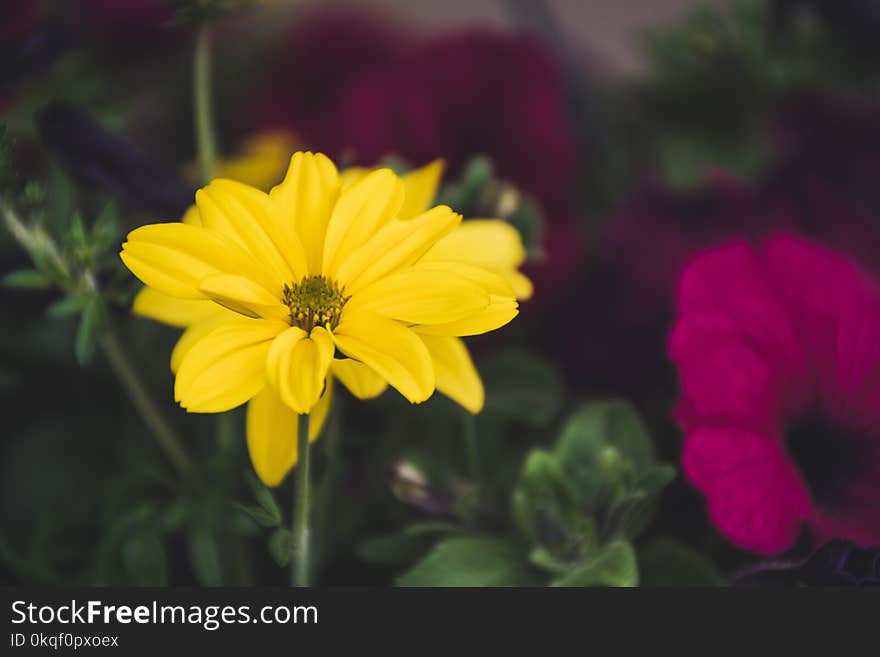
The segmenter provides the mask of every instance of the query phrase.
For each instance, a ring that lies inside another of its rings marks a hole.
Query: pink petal
[[[683,403],[689,410],[680,417],[689,419],[682,425],[686,428],[707,422],[770,432],[778,425],[784,410],[783,380],[778,369],[772,366],[773,358],[757,352],[730,318],[720,314],[706,314],[687,315],[679,320],[670,338],[670,354],[678,366]]]
[[[794,466],[789,460],[780,440],[773,436],[727,428],[700,428],[687,434],[682,464],[688,477],[706,495],[710,515],[719,530],[740,547],[764,554],[774,554],[784,551],[795,542],[805,522],[816,518],[807,490]]]
[[[771,366],[791,372],[796,378],[802,377],[805,360],[802,343],[794,322],[768,278],[764,265],[756,249],[746,241],[734,241],[706,251],[692,259],[683,269],[678,286],[678,305],[681,318],[696,313],[722,313],[737,324],[750,345],[757,351],[768,356]]]

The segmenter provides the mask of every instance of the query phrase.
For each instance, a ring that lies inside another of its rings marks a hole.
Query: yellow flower
[[[465,271],[476,268],[490,272],[505,281],[508,287],[495,290],[500,295],[514,293],[516,298],[525,300],[531,297],[533,290],[531,281],[518,269],[526,260],[526,251],[517,229],[501,219],[480,219],[464,220],[454,231],[439,240],[422,259],[422,263],[438,262],[457,263]],[[452,335],[434,335],[430,329],[422,331],[422,338],[432,358],[435,371],[436,389],[476,415],[482,410],[485,396],[483,384],[463,340]],[[435,160],[427,165],[404,174],[405,201],[397,217],[404,221],[414,218],[427,209],[435,198],[444,167],[443,160]],[[370,173],[369,168],[351,168],[342,172],[343,187],[354,184]]]
[[[196,212],[190,212],[183,223],[151,224],[131,232],[121,254],[123,261],[153,292],[176,298],[176,308],[148,292],[139,296],[134,311],[188,328],[172,354],[176,400],[190,412],[223,412],[248,401],[248,447],[256,471],[268,485],[277,485],[296,460],[296,414],[313,413],[313,438],[318,433],[332,394],[331,376],[338,379],[360,397],[375,396],[389,383],[414,404],[432,395],[437,379],[429,345],[457,336],[478,334],[503,326],[517,314],[517,304],[508,283],[497,272],[429,252],[459,225],[461,217],[442,205],[403,220],[398,217],[406,202],[404,183],[389,169],[378,169],[343,188],[333,163],[321,154],[296,153],[283,182],[267,193],[231,180],[216,180],[196,194]],[[334,359],[336,350],[348,358]]]
[[[237,155],[220,159],[214,167],[214,177],[236,180],[265,191],[275,184],[284,174],[290,155],[300,144],[297,135],[285,130],[271,130],[257,133],[244,140]]]

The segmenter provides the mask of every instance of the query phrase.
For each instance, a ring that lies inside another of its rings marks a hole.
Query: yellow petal
[[[220,273],[230,273],[251,278],[271,291],[278,282],[268,275],[265,268],[228,238],[214,231],[182,223],[168,223],[147,225],[130,232],[119,256],[128,268],[144,283],[166,294],[182,298],[199,299],[207,298],[199,289],[199,283],[207,276]]]
[[[529,278],[517,270],[513,269],[503,270],[499,272],[506,280],[514,292],[517,299],[523,300],[527,300],[531,298],[534,291],[533,284]]]
[[[444,324],[420,325],[412,328],[419,333],[423,335],[465,336],[482,334],[501,327],[510,322],[518,313],[518,305],[515,299],[490,294],[490,305],[483,311],[460,320]]]
[[[199,289],[210,299],[223,307],[251,318],[261,318],[286,321],[290,313],[289,308],[282,302],[280,284],[277,295],[271,294],[263,287],[244,277],[227,274],[216,274],[206,277],[200,284]]]
[[[289,369],[289,362],[293,349],[297,342],[307,337],[307,333],[299,327],[291,326],[276,336],[267,355],[267,379],[275,388],[279,388],[281,380]]]
[[[327,228],[323,259],[323,273],[334,276],[339,266],[354,250],[363,245],[383,226],[396,217],[404,198],[404,187],[400,179],[389,169],[379,169],[372,172],[343,192],[335,206]]]
[[[488,293],[500,296],[515,297],[515,291],[506,278],[499,273],[479,266],[463,262],[433,260],[427,262],[423,260],[413,266],[412,270],[441,272],[464,278],[471,281],[479,286]]]
[[[277,486],[296,463],[298,454],[298,415],[283,403],[277,391],[270,386],[266,386],[248,403],[246,426],[248,451],[255,470],[262,482],[268,486]],[[327,389],[311,412],[309,428],[309,439],[312,443],[319,435],[325,423],[331,403],[333,385],[328,381]]]
[[[401,176],[405,186],[405,201],[398,215],[401,220],[411,219],[426,211],[431,206],[436,194],[445,166],[443,159],[437,159],[426,165],[408,172]]]
[[[175,381],[175,397],[181,406],[192,412],[222,412],[238,406],[253,397],[265,384],[266,358],[272,339],[286,326],[280,322],[242,319],[225,323],[198,340],[183,356]]]
[[[368,167],[349,167],[339,173],[341,188],[343,192],[354,184],[366,177],[372,170]]]
[[[351,393],[360,399],[369,399],[379,396],[387,387],[387,382],[367,365],[352,359],[334,359],[331,365],[331,373],[342,382]]]
[[[464,277],[448,271],[409,268],[382,278],[362,289],[353,296],[345,307],[344,312],[367,310],[386,317],[410,323],[425,324],[446,323],[472,315],[488,307],[489,295],[481,286]]]
[[[438,206],[415,218],[407,221],[396,220],[387,224],[365,244],[350,255],[340,267],[335,279],[345,286],[346,291],[351,294],[382,277],[412,265],[417,261],[442,237],[450,232],[459,224],[461,217],[446,206]]]
[[[437,390],[446,395],[473,414],[479,413],[482,409],[485,397],[483,384],[463,341],[455,337],[422,335],[421,337],[431,356],[435,372]]]
[[[236,180],[261,190],[266,190],[282,177],[291,153],[295,150],[298,140],[296,134],[283,130],[273,130],[258,133],[246,139],[240,148],[241,154],[219,160],[216,164],[214,170],[215,177]]]
[[[132,308],[134,314],[150,318],[169,325],[179,327],[186,327],[212,316],[220,310],[213,302],[206,300],[182,299],[169,296],[149,287],[145,287],[135,297]]]
[[[306,274],[306,266],[304,253],[298,241],[290,242],[282,227],[282,218],[280,209],[266,193],[235,181],[220,179],[197,192],[196,201],[204,227],[219,231],[235,242],[269,270],[276,281],[291,281]]]
[[[395,321],[383,318],[368,312],[343,314],[342,320],[333,333],[336,346],[346,355],[367,365],[412,403],[420,403],[430,397],[434,389],[434,374],[429,354],[424,344],[410,329]]]
[[[461,223],[457,229],[439,241],[423,258],[421,262],[454,261],[466,263],[490,270],[502,276],[512,288],[519,299],[529,299],[533,291],[531,281],[517,270],[526,259],[526,252],[519,231],[507,222],[496,219],[470,219]]]
[[[242,318],[239,314],[216,305],[212,302],[204,302],[216,307],[216,312],[209,317],[193,324],[184,331],[173,348],[170,363],[172,374],[177,372],[184,357],[188,351],[204,337],[220,326],[232,321],[238,321]]]
[[[324,239],[333,206],[336,201],[340,186],[338,174],[334,165],[325,155],[306,152],[297,152],[292,156],[287,173],[283,182],[271,190],[270,196],[280,205],[283,223],[288,226],[288,231],[296,231],[289,236],[292,241],[296,234],[303,245],[307,264],[307,271],[311,274],[320,274]]]
[[[284,403],[297,413],[309,413],[318,400],[324,389],[327,375],[334,352],[333,342],[326,330],[321,327],[315,327],[309,335],[297,327],[290,327],[277,337],[267,355],[267,368],[269,381],[279,392]]]
[[[517,267],[524,262],[527,254],[518,230],[510,224],[500,219],[469,219],[460,224],[457,229],[438,242],[425,257],[425,259],[452,260],[465,262],[489,268]]]
[[[192,225],[197,227],[201,227],[203,225],[201,219],[197,206],[193,205],[188,208],[183,217],[181,221],[185,224]]]

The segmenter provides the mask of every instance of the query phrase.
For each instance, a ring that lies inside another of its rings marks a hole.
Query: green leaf
[[[417,535],[402,533],[373,537],[360,544],[357,550],[358,557],[364,561],[375,564],[392,565],[407,562],[417,557],[432,541],[431,537],[423,534]]]
[[[549,424],[559,412],[565,393],[560,373],[556,367],[548,361],[523,351],[507,351],[481,364],[480,370],[486,383],[486,396],[485,407],[487,412],[494,412],[511,419],[521,421],[537,427],[543,427]]]
[[[118,214],[114,203],[108,203],[103,209],[96,219],[92,227],[91,236],[91,242],[96,251],[100,252],[113,245],[118,241],[119,235],[119,229],[116,217]]]
[[[26,289],[45,289],[52,286],[52,280],[44,274],[35,270],[19,270],[7,274],[2,278],[3,285],[11,288]]]
[[[461,190],[463,198],[462,200],[465,205],[469,205],[473,203],[486,185],[491,179],[493,175],[493,165],[491,160],[484,156],[474,156],[467,164],[461,175]]]
[[[250,470],[246,474],[246,479],[258,504],[271,519],[274,526],[280,525],[283,519],[281,511],[275,499],[273,494]]]
[[[627,539],[633,539],[647,527],[654,514],[656,505],[652,499],[648,498],[641,491],[624,497],[615,502],[607,512],[603,526],[603,536]]]
[[[69,238],[72,245],[76,247],[83,247],[87,242],[85,226],[81,214],[77,211],[72,214],[68,231]]]
[[[463,531],[461,526],[451,523],[438,521],[436,522],[424,522],[411,524],[404,528],[403,533],[409,536],[419,536],[456,533]]]
[[[290,562],[293,552],[293,537],[291,531],[285,528],[279,528],[270,535],[268,546],[271,556],[279,566],[284,567]]]
[[[542,576],[528,563],[528,555],[521,546],[503,539],[469,537],[445,539],[437,544],[425,558],[397,580],[397,586],[431,587],[438,586],[478,587],[493,586],[540,586],[543,582]]]
[[[674,479],[676,472],[673,467],[665,465],[656,465],[649,468],[633,485],[630,492],[622,494],[613,500],[613,504],[607,513],[604,531],[606,536],[619,536],[624,538],[633,539],[641,533],[649,524],[655,514],[660,494],[665,486]]]
[[[136,534],[125,540],[122,546],[122,558],[125,571],[131,583],[136,586],[162,586],[166,584],[167,578],[167,567],[165,550],[159,538],[153,533],[147,534]]]
[[[205,586],[223,586],[223,573],[218,542],[213,532],[204,527],[196,527],[190,531],[188,539],[190,562],[194,573],[199,582]]]
[[[625,541],[614,541],[604,546],[597,552],[575,566],[567,573],[553,581],[550,585],[560,587],[582,587],[595,586],[618,587],[630,587],[638,585],[638,570],[635,553],[631,545]]]
[[[675,468],[671,466],[662,464],[651,466],[636,480],[636,488],[647,496],[652,496],[659,493],[670,483],[674,480],[677,473]]]
[[[583,505],[590,503],[597,495],[602,485],[603,473],[600,456],[605,445],[605,435],[597,424],[594,410],[589,406],[583,408],[568,419],[561,432],[554,449],[555,456],[565,474],[572,485],[579,503]]]
[[[64,229],[73,211],[76,191],[72,182],[62,171],[59,166],[51,166],[45,188],[51,189],[51,193],[45,194],[46,218],[49,226],[60,234]]]
[[[639,551],[639,561],[642,586],[682,586],[711,587],[724,586],[725,580],[714,564],[703,555],[689,547],[668,539],[659,539]]]
[[[543,547],[539,547],[532,550],[529,554],[529,561],[537,567],[552,574],[559,574],[565,572],[569,566],[556,557],[551,551]]]
[[[35,266],[46,278],[54,282],[68,281],[69,275],[63,268],[57,259],[49,256],[45,253],[38,251],[34,251],[31,256]]]
[[[572,415],[561,432],[554,450],[555,455],[575,489],[581,503],[589,503],[595,499],[603,485],[612,485],[619,489],[627,480],[626,474],[632,469],[638,479],[654,467],[652,443],[645,427],[635,410],[629,403],[622,401],[602,401],[585,405]]]
[[[553,455],[543,450],[536,449],[529,453],[525,461],[521,478],[513,497],[513,511],[514,519],[521,531],[534,543],[555,547],[564,540],[571,524],[578,511],[576,507],[576,498],[559,464]]]
[[[75,350],[77,360],[81,365],[89,362],[93,356],[97,342],[101,336],[106,326],[106,315],[102,300],[96,295],[92,295],[87,305],[83,308],[76,337]]]
[[[186,504],[182,502],[173,502],[163,509],[157,519],[159,529],[163,532],[172,532],[181,528],[190,516],[190,507]]]
[[[87,294],[71,294],[49,306],[46,311],[49,316],[55,318],[65,317],[77,314],[85,309],[85,308],[91,301],[93,295]]]
[[[261,507],[235,503],[234,507],[246,515],[259,525],[265,527],[277,527],[280,523],[280,518],[272,515]]]
[[[509,221],[520,233],[529,260],[538,260],[544,255],[542,245],[543,220],[540,209],[534,204],[526,200],[521,200],[517,210],[510,216]]]

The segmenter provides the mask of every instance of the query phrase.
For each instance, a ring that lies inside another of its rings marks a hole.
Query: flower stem
[[[194,84],[193,88],[194,116],[200,177],[203,183],[207,184],[212,178],[217,149],[216,148],[212,103],[212,79],[210,29],[207,25],[203,25],[198,28],[195,43],[193,67]]]
[[[114,372],[117,376],[160,447],[181,475],[191,475],[192,465],[186,452],[182,447],[174,432],[165,420],[152,398],[142,384],[111,329],[107,328],[99,343]],[[75,277],[54,240],[40,226],[27,226],[7,203],[0,201],[0,213],[13,236],[33,258],[41,256],[50,260],[64,279],[58,285],[68,294],[83,287],[91,293],[101,294],[93,272],[86,271],[79,277]]]
[[[463,423],[463,440],[469,474],[474,484],[479,487],[481,477],[481,472],[479,455],[479,451],[477,443],[476,420],[474,415],[467,411],[462,411]]]
[[[297,443],[298,441],[297,462],[295,473],[295,491],[293,521],[292,527],[294,556],[291,566],[291,583],[295,586],[304,587],[309,586],[310,572],[310,533],[309,522],[310,500],[310,451],[309,430],[310,418],[309,414],[299,414],[298,420]]]
[[[181,475],[191,475],[192,464],[173,430],[166,422],[149,393],[143,386],[136,373],[112,331],[108,328],[100,341],[100,345],[115,374],[119,379],[137,410],[155,438],[158,445]]]
[[[325,449],[327,465],[317,490],[313,513],[313,572],[320,572],[323,565],[322,558],[327,552],[326,547],[329,541],[330,519],[337,482],[340,477],[340,457],[343,409],[343,396],[339,395],[334,399],[330,412],[330,416],[325,425],[322,435],[322,442]]]

